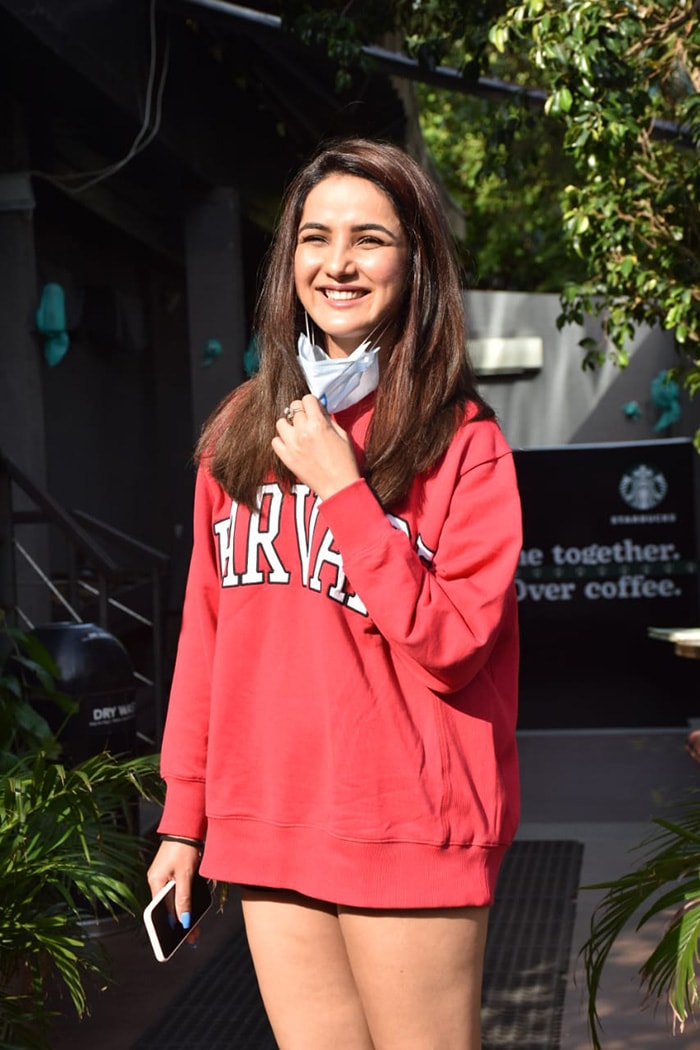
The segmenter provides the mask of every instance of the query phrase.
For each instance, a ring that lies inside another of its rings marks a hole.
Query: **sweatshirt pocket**
[[[400,841],[443,846],[449,839],[449,807],[450,803],[449,756],[440,702],[428,690],[407,699],[393,676],[387,676],[382,688],[366,683],[363,689],[352,696],[345,696],[341,705],[335,705],[334,725],[329,732],[332,742],[329,767],[325,773],[328,824],[344,837],[369,841]]]

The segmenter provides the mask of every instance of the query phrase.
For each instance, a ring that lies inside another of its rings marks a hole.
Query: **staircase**
[[[94,623],[119,639],[129,653],[134,669],[137,712],[137,739],[146,751],[159,749],[165,710],[165,614],[163,598],[170,557],[80,510],[66,510],[47,492],[33,482],[10,458],[0,452],[0,607],[9,623],[30,631],[42,625],[34,623],[18,597],[18,571],[29,575],[49,595],[50,622]],[[22,538],[27,526],[45,526],[53,542],[57,533],[67,554],[60,570],[49,571],[42,566]]]

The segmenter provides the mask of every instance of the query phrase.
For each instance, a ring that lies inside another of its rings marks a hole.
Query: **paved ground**
[[[523,773],[523,819],[519,835],[534,838],[574,838],[585,844],[580,885],[585,886],[614,878],[637,865],[639,857],[636,847],[649,835],[651,817],[672,816],[683,800],[693,797],[700,787],[700,770],[684,752],[685,729],[633,729],[625,730],[522,733],[519,741]],[[653,947],[658,925],[643,936],[631,930],[618,943],[609,961],[599,1002],[604,1050],[700,1050],[700,1023],[690,1023],[683,1034],[673,1034],[672,1021],[667,1011],[644,1009],[636,972]],[[592,890],[580,890],[572,946],[569,981],[562,1028],[561,1050],[589,1050],[591,1044],[587,1027],[583,977],[578,954],[587,937],[591,913],[601,894]]]
[[[682,749],[687,728],[606,730],[526,731],[520,734],[523,795],[523,814],[519,837],[544,840],[554,838],[575,839],[584,843],[582,886],[616,877],[635,864],[634,849],[649,832],[651,817],[672,814],[682,799],[700,788],[700,770]],[[114,961],[117,986],[92,996],[91,1017],[79,1023],[68,1015],[55,1029],[51,1050],[128,1050],[152,1021],[156,1019],[201,966],[214,956],[241,922],[235,899],[222,914],[207,916],[199,949],[182,951],[169,964],[156,963],[143,933],[137,924],[105,937],[104,943]],[[671,1022],[666,1012],[643,1009],[635,973],[653,943],[653,936],[640,937],[631,931],[620,942],[610,962],[598,1008],[604,1023],[604,1050],[700,1050],[700,1023],[689,1025],[685,1033],[673,1035]],[[582,889],[579,894],[560,1050],[590,1050],[583,998],[583,979],[577,954],[587,935],[590,914],[600,894]]]

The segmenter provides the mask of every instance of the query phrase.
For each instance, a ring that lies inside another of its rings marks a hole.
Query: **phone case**
[[[175,880],[168,882],[149,903],[144,910],[143,916],[145,925],[156,959],[161,963],[169,960],[212,906],[212,893],[208,881],[199,875],[193,878],[191,898],[191,926],[186,931],[174,915],[174,908],[168,899],[175,893]]]

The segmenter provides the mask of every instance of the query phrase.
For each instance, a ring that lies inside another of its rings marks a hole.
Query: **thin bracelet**
[[[202,852],[204,848],[204,842],[201,840],[185,837],[167,834],[161,834],[161,841],[175,842],[191,846]]]

